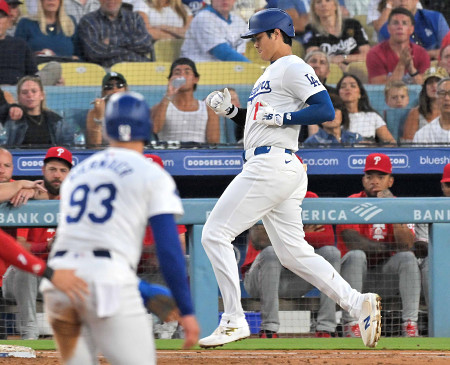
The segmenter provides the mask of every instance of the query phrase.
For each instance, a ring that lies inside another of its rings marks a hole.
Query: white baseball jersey
[[[176,186],[170,175],[159,166],[135,151],[121,148],[110,148],[95,154],[72,169],[70,173],[64,181],[61,188],[60,217],[56,240],[51,253],[62,250],[89,251],[96,249],[107,249],[124,258],[135,269],[140,259],[144,234],[150,217],[161,214],[184,214],[181,201],[176,192]]]
[[[248,149],[261,146],[273,146],[290,149],[293,151],[298,151],[298,139],[301,125],[268,126],[264,124],[257,123],[254,119],[259,102],[264,101],[274,108],[277,113],[294,112],[305,108],[308,106],[305,102],[309,97],[321,91],[326,90],[319,80],[311,66],[306,64],[300,57],[293,55],[280,58],[269,66],[256,82],[248,99],[247,106],[247,112],[244,136],[244,148]]]
[[[184,42],[181,49],[181,57],[187,57],[191,59],[195,62],[210,61],[218,61],[209,51],[218,45],[224,43],[228,44],[239,53],[244,54],[246,47],[246,41],[239,36],[247,31],[247,25],[244,20],[234,13],[230,13],[229,22],[220,16],[210,7],[201,11],[196,15],[191,23],[189,28],[186,33]]]

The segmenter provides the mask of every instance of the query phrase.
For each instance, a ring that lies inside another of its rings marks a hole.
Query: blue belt
[[[272,147],[270,146],[261,146],[255,148],[253,154],[254,155],[266,154],[269,153]],[[292,154],[293,152],[293,151],[289,149],[285,149],[284,152],[288,154]],[[243,154],[243,159],[245,163],[247,160],[245,158],[246,151],[244,151]]]
[[[100,257],[111,258],[111,254],[110,254],[109,250],[93,250],[92,252],[95,257]],[[60,251],[56,251],[53,257],[61,257],[65,255],[68,251],[66,250],[62,250]]]

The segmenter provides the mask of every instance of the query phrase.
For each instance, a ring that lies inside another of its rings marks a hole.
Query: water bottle
[[[180,77],[178,77],[173,80],[172,79],[172,84],[175,89],[179,88],[180,87],[186,83],[186,79],[182,76]]]
[[[74,144],[75,146],[80,148],[84,148],[86,144],[85,136],[83,132],[82,132],[80,128],[79,128],[75,131],[74,136]]]
[[[0,145],[2,145],[2,146],[7,144],[7,138],[8,140],[7,132],[6,128],[0,126]]]

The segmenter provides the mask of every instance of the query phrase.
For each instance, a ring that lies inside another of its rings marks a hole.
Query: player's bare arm
[[[18,180],[12,182],[4,183],[0,185],[0,201],[5,201],[10,199],[14,197],[16,193],[22,189],[32,189],[36,191],[41,191],[45,192],[47,190],[43,186],[43,181],[41,180],[32,181],[26,180]]]
[[[347,230],[342,231],[342,237],[346,245],[349,250],[362,250],[368,254],[381,253],[386,251],[390,246],[384,243],[373,241],[365,237],[358,232],[354,230],[350,229],[345,229]]]
[[[70,298],[72,302],[79,301],[84,301],[86,296],[89,292],[87,283],[82,279],[75,275],[75,270],[59,269],[54,271],[51,280],[54,286],[66,294]]]

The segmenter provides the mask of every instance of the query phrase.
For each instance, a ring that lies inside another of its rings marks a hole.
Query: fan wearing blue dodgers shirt
[[[175,183],[167,172],[143,156],[144,144],[148,141],[151,130],[149,107],[140,94],[129,92],[113,94],[106,108],[105,124],[111,147],[88,158],[71,170],[61,187],[61,217],[56,240],[53,246],[48,263],[53,268],[71,268],[88,283],[90,293],[84,303],[70,301],[68,297],[54,287],[46,280],[41,284],[47,313],[64,364],[97,364],[96,354],[101,353],[113,364],[136,365],[156,363],[151,326],[138,289],[139,280],[136,274],[136,269],[141,253],[145,228],[149,222],[154,234],[160,267],[181,312],[180,322],[185,331],[185,348],[193,346],[198,338],[199,329],[194,314],[188,286],[186,270],[174,218],[183,213],[181,201],[176,192]]]
[[[292,19],[284,10],[271,8],[256,13],[249,19],[249,31],[240,37],[254,39],[256,48],[262,59],[271,62],[263,74],[256,82],[247,102],[247,109],[240,109],[232,105],[228,90],[212,92],[206,99],[207,103],[217,114],[227,116],[239,124],[245,124],[244,135],[244,167],[227,188],[212,211],[203,229],[202,244],[212,264],[224,302],[224,313],[218,328],[209,336],[200,340],[199,345],[206,348],[218,346],[248,337],[250,333],[240,300],[240,290],[238,270],[231,241],[238,235],[262,219],[276,253],[282,265],[312,284],[352,314],[358,318],[364,345],[375,348],[381,333],[381,298],[375,293],[362,294],[352,288],[324,258],[314,252],[314,248],[306,242],[301,219],[301,204],[307,190],[307,176],[304,166],[294,154],[297,150],[300,125],[317,124],[334,119],[334,109],[328,94],[311,67],[298,57],[292,54],[292,39],[295,35]]]

